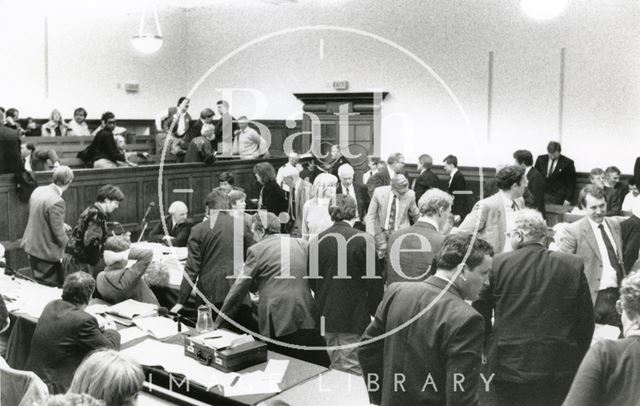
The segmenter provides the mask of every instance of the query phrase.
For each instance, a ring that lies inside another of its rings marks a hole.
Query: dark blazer
[[[387,285],[396,282],[404,281],[409,282],[423,281],[434,272],[431,269],[435,258],[435,254],[440,250],[444,237],[433,225],[423,221],[417,221],[413,226],[401,229],[392,234],[389,239],[387,255],[385,259],[385,272]],[[399,265],[399,269],[394,268],[391,261],[392,259],[390,253],[391,247],[395,244],[399,244],[398,240],[402,238],[402,244],[397,249]],[[417,235],[424,236],[429,243],[429,246],[423,248],[422,242]]]
[[[532,167],[527,174],[528,186],[523,197],[525,201],[526,206],[538,210],[545,218],[545,203],[544,196],[546,183],[544,178],[536,168]]]
[[[358,356],[364,375],[377,374],[379,387],[372,385],[369,394],[370,402],[381,406],[449,405],[478,405],[479,378],[484,330],[482,316],[466,303],[455,285],[450,286],[439,300],[435,300],[449,284],[444,279],[433,276],[421,283],[401,282],[390,286],[377,310],[375,318],[363,334],[362,341],[369,340],[400,326],[421,313],[410,325],[385,338],[358,348]],[[394,376],[397,372],[403,374],[406,391],[394,390]],[[461,389],[453,390],[454,373],[465,377]],[[433,304],[429,311],[422,311]],[[434,382],[425,386],[425,382]]]
[[[38,321],[31,342],[31,348],[25,369],[35,372],[47,385],[52,393],[63,393],[67,391],[77,367],[88,354],[97,349],[104,348],[119,349],[120,343],[120,334],[114,330],[108,330],[101,332],[95,318],[91,315],[70,302],[59,299],[53,301],[46,305]]]
[[[637,186],[639,183],[637,182],[640,182],[640,157],[638,157],[635,162],[634,167],[634,178]]]
[[[184,162],[202,162],[212,166],[216,161],[216,153],[212,146],[211,142],[202,136],[199,136],[194,138],[187,144],[185,153]]]
[[[272,338],[283,337],[294,333],[300,330],[307,330],[316,328],[315,319],[316,309],[307,278],[308,260],[307,242],[301,239],[291,237],[285,234],[272,234],[248,248],[247,259],[241,272],[246,278],[236,278],[220,312],[233,317],[239,306],[247,295],[250,289],[259,293],[258,312],[258,318],[260,333],[265,336]],[[281,246],[289,247],[289,265],[288,275],[283,275]],[[217,322],[222,322],[222,317],[218,316]],[[285,244],[282,240],[289,240]]]
[[[0,124],[0,174],[20,173],[24,171],[24,168],[21,153],[20,131],[12,129]]]
[[[165,217],[166,226],[170,236],[175,238],[172,241],[172,246],[181,247],[187,246],[188,240],[194,223],[189,219],[182,223],[174,227],[171,215]],[[165,235],[164,229],[160,221],[150,232],[147,238],[150,242],[165,243],[163,239]]]
[[[391,181],[390,174],[386,166],[379,170],[368,179],[367,184],[368,191],[370,196],[372,195],[374,191],[377,187],[390,185]]]
[[[596,343],[591,347],[577,373],[563,406],[636,406],[640,397],[640,387],[637,383],[640,379],[640,336],[631,336],[623,339],[613,340],[603,340]]]
[[[258,209],[263,209],[276,215],[276,216],[283,212],[288,212],[288,200],[283,189],[273,180],[267,182],[263,185],[260,193],[261,199],[261,207]]]
[[[363,279],[367,274],[367,242],[368,235],[355,229],[345,222],[339,221],[310,241],[309,270],[311,287],[315,293],[315,297],[318,307],[318,317],[325,316],[325,331],[333,333],[344,333],[361,335],[370,322],[370,316],[374,315],[383,293],[382,279]],[[341,271],[338,265],[340,261],[337,239],[330,234],[336,234],[344,237],[346,244],[346,254],[342,261],[346,265]],[[375,261],[370,261],[369,275],[375,275]],[[375,247],[370,246],[370,256],[375,259]],[[339,275],[346,275],[349,279],[334,278]],[[317,275],[319,279],[313,277]]]
[[[638,258],[640,247],[640,218],[633,214],[631,217],[621,222],[621,234],[623,250],[623,262],[627,272],[631,272],[632,267]]]
[[[422,172],[415,180],[414,187],[416,202],[418,202],[421,196],[428,190],[432,188],[440,188],[440,181],[437,175],[436,175],[429,169]]]
[[[113,162],[122,161],[126,161],[124,154],[118,149],[112,132],[102,128],[95,136],[89,147],[89,158],[91,163],[92,163],[100,159],[107,159]]]
[[[189,299],[192,288],[187,278],[194,282],[201,293],[206,296],[209,301],[217,305],[222,304],[234,280],[226,277],[237,274],[242,270],[244,254],[249,246],[253,245],[254,241],[250,231],[245,227],[242,234],[234,235],[233,217],[224,212],[219,212],[216,218],[212,218],[193,227],[188,242],[188,258],[184,269],[185,276],[181,284],[178,303],[183,304]],[[243,257],[234,262],[234,247],[242,247]],[[198,295],[197,302],[201,304],[202,300]]]
[[[537,158],[534,166],[545,179],[546,183],[545,193],[550,196],[546,200],[556,204],[562,204],[565,200],[573,203],[576,185],[576,173],[574,161],[563,155],[559,157],[553,173],[549,175],[547,174],[549,161],[549,155],[540,155]]]
[[[131,299],[141,302],[154,304],[158,305],[158,300],[143,278],[153,259],[153,252],[148,249],[143,249],[132,247],[129,256],[129,260],[135,260],[134,265],[121,267],[108,266],[96,276],[96,287],[102,298],[111,303],[118,303],[126,300]]]
[[[453,192],[460,191],[464,191],[469,190],[467,186],[465,178],[463,174],[458,170],[454,175],[450,185],[448,185],[448,192],[454,196],[454,200],[451,211],[453,215],[458,215],[461,217],[462,221],[470,211],[468,199],[469,199],[469,195],[460,194],[456,194]],[[447,178],[447,183],[449,180]]]
[[[358,213],[357,213],[359,221],[363,221],[367,213],[370,201],[371,200],[368,191],[367,186],[356,182],[353,182],[352,186],[354,189],[356,197]],[[336,189],[336,194],[343,194],[342,184],[343,183],[339,182]]]
[[[608,187],[604,187],[604,192],[606,204],[606,216],[616,216],[620,214],[624,197],[621,193],[622,193],[621,189],[617,188]]]
[[[474,306],[485,318],[485,334],[490,335],[488,356],[489,370],[496,373],[496,381],[524,383],[552,378],[572,379],[591,342],[594,326],[593,306],[582,260],[574,255],[546,250],[541,244],[526,244],[515,251],[495,256],[490,274],[490,284],[484,288]],[[495,319],[493,329],[491,325],[492,310]]]

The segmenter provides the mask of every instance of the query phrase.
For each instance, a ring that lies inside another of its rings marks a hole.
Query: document
[[[147,332],[154,337],[158,339],[163,339],[178,334],[177,323],[169,318],[157,316],[159,317],[141,317],[134,319],[134,323],[140,329]]]
[[[125,328],[118,331],[120,334],[121,339],[120,344],[123,345],[130,342],[134,340],[148,335],[147,332],[137,327],[128,327],[130,328]]]
[[[132,319],[136,317],[143,317],[153,315],[157,313],[158,306],[153,304],[145,303],[137,301],[132,299],[127,300],[119,303],[108,308],[107,312],[115,315],[129,319]]]

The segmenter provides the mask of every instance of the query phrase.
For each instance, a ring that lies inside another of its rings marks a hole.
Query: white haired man
[[[171,242],[171,245],[177,247],[186,247],[193,223],[188,217],[188,208],[182,201],[174,201],[168,209],[169,215],[165,217],[168,234],[166,235],[161,221],[151,230],[148,236],[148,241],[163,243],[167,245]]]
[[[356,222],[353,227],[365,232],[364,220],[370,203],[370,199],[367,186],[354,181],[354,168],[349,164],[343,164],[338,168],[337,173],[339,180],[336,190],[336,194],[344,194],[352,197],[356,203]]]

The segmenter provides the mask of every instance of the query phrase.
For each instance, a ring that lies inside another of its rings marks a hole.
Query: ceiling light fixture
[[[137,51],[144,54],[152,54],[158,51],[163,46],[163,39],[156,9],[154,4],[152,4],[152,8],[156,27],[156,34],[150,33],[145,33],[144,30],[145,8],[143,7],[142,13],[140,21],[140,26],[138,34],[132,37],[132,44]]]
[[[520,4],[521,8],[525,15],[534,20],[545,21],[553,19],[561,15],[567,7],[567,0],[521,0]]]

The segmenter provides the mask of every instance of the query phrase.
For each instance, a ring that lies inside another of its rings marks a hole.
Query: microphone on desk
[[[162,306],[158,308],[157,313],[158,311],[158,316],[162,317],[166,317],[173,316],[173,320],[177,323],[177,330],[179,334],[182,330],[181,315],[178,313],[173,313],[169,311],[166,307]]]
[[[147,221],[147,217],[150,213],[151,209],[155,207],[155,202],[151,201],[149,204],[141,222],[142,224],[142,229],[138,238],[137,242],[139,243],[142,239],[146,230],[148,224]]]

